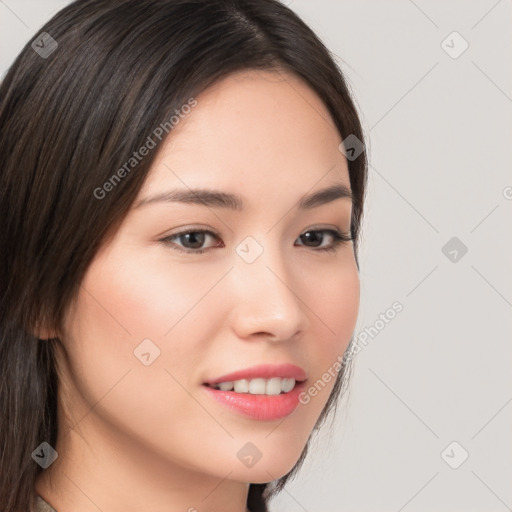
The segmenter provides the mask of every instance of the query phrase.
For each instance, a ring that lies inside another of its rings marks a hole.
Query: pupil
[[[190,248],[196,249],[202,246],[204,242],[204,239],[205,233],[188,233],[184,235],[182,235],[189,238],[188,242],[186,243],[190,243],[190,238],[192,239],[191,243],[195,246]],[[199,238],[199,241],[198,241],[194,239]]]
[[[310,241],[311,241],[312,238],[314,242],[315,241],[315,237],[318,243],[314,244],[315,246],[321,244],[321,234],[318,232],[308,232],[302,235],[302,237],[305,238]]]

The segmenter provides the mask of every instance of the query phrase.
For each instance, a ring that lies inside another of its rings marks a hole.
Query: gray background
[[[510,351],[512,324],[512,245],[511,241],[512,177],[510,172],[512,137],[512,2],[508,0],[452,1],[286,0],[287,4],[303,17],[335,54],[354,92],[369,142],[366,149],[371,165],[361,255],[362,299],[356,334],[374,326],[367,345],[358,354],[349,396],[344,398],[331,429],[328,422],[312,443],[312,451],[297,479],[271,504],[272,512],[342,512],[512,511],[512,379]],[[39,27],[68,1],[60,0],[0,0],[0,70],[2,76],[23,45],[37,35]],[[376,322],[398,300],[404,309],[382,328]],[[456,236],[455,246],[443,247]],[[459,55],[466,40],[470,47]],[[463,255],[461,243],[469,249]]]

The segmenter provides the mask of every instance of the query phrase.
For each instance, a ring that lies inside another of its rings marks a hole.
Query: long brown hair
[[[55,362],[56,338],[44,342],[37,339],[38,326],[50,326],[59,332],[64,312],[76,295],[86,269],[103,243],[123,219],[142,186],[157,152],[152,151],[107,194],[99,200],[97,190],[146,143],[149,135],[187,101],[227,74],[246,69],[286,70],[302,78],[323,100],[342,138],[353,135],[363,142],[364,138],[356,109],[344,76],[330,53],[307,25],[288,8],[276,0],[77,0],[58,12],[25,47],[9,69],[0,88],[0,340],[0,511],[5,512],[25,512],[31,508],[36,478],[42,469],[30,455],[42,441],[57,445],[57,394],[59,383]],[[367,175],[367,161],[364,153],[348,162],[353,201],[351,228],[356,259]],[[254,512],[267,510],[266,503],[298,471],[307,452],[308,443],[292,471],[273,483],[250,485],[248,506]],[[316,426],[320,426],[346,386],[350,365],[345,363]]]

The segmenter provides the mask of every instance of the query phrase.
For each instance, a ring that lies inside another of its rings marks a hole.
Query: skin
[[[277,479],[291,470],[299,457],[334,385],[334,378],[306,405],[300,404],[290,416],[274,422],[248,419],[211,399],[201,385],[205,380],[261,363],[291,362],[305,369],[311,386],[346,349],[355,326],[359,305],[359,277],[351,241],[339,245],[334,253],[318,250],[332,244],[332,237],[325,231],[316,244],[299,237],[311,228],[350,231],[351,199],[338,199],[302,213],[294,207],[303,195],[340,182],[350,189],[347,160],[338,149],[341,138],[321,99],[299,78],[285,72],[243,71],[222,80],[197,97],[198,104],[164,142],[137,200],[175,188],[207,187],[240,194],[247,204],[243,212],[191,204],[156,202],[131,209],[113,238],[104,244],[87,271],[76,300],[66,313],[58,358],[60,373],[58,458],[39,478],[35,490],[59,511],[155,511],[246,512],[248,482],[261,483]],[[159,240],[191,226],[220,233],[219,239],[206,234],[203,254],[184,254],[172,247],[194,249],[187,237],[175,238],[174,245]],[[265,250],[249,265],[234,250],[248,235],[257,240]],[[133,351],[147,337],[162,351],[150,366],[144,366]],[[250,469],[240,462],[236,454],[248,441],[257,446],[263,457]]]

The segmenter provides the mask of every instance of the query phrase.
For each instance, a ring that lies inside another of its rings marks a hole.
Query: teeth
[[[233,382],[223,382],[218,385],[219,389],[225,391],[229,391],[233,389]]]
[[[272,395],[277,395],[284,391],[282,387],[282,379],[278,377],[276,377],[268,380],[265,384],[265,394]],[[263,380],[265,383],[264,379],[260,379]]]
[[[296,382],[294,378],[283,378],[276,377],[269,379],[258,378],[250,379],[242,379],[234,381],[223,382],[212,386],[214,389],[218,389],[224,391],[233,391],[237,393],[245,393],[263,395],[261,394],[272,395],[277,395],[291,391],[294,387]]]
[[[248,393],[249,389],[249,384],[248,380],[244,379],[240,380],[238,380],[233,382],[234,387],[234,391],[238,393]]]
[[[259,378],[255,378],[257,379],[251,379],[249,382],[249,393],[252,394],[265,394],[266,392],[266,386],[265,379]]]
[[[292,390],[294,388],[295,384],[295,380],[292,378],[286,378],[282,380],[281,385],[282,389],[284,392],[288,392]]]

